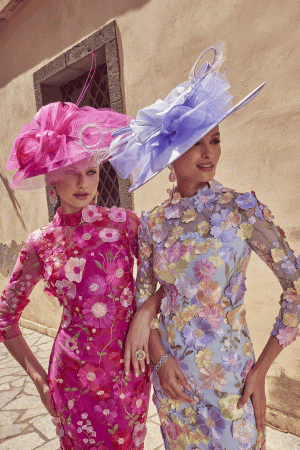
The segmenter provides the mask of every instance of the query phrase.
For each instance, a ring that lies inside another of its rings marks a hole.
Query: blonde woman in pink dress
[[[93,201],[96,195],[99,178],[99,163],[106,161],[111,155],[109,148],[112,131],[127,124],[129,117],[109,110],[100,110],[57,102],[42,107],[29,125],[24,126],[14,145],[7,165],[7,169],[18,169],[11,182],[12,189],[28,189],[41,187],[47,184],[52,186],[52,197],[59,196],[61,204],[52,222],[29,235],[20,254],[10,279],[2,295],[0,303],[0,337],[8,349],[30,376],[37,388],[43,403],[54,419],[60,439],[61,449],[70,450],[115,450],[142,449],[146,431],[146,420],[150,389],[148,366],[142,374],[136,376],[132,371],[125,375],[123,349],[126,332],[135,309],[133,269],[134,260],[137,256],[137,233],[140,221],[134,212],[117,207],[108,208],[97,206]],[[35,357],[22,336],[18,325],[18,321],[34,286],[41,279],[45,280],[48,293],[57,297],[63,308],[62,320],[53,347],[47,374]]]

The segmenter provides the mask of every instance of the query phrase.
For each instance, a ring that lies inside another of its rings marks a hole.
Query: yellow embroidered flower
[[[210,441],[210,438],[202,433],[200,429],[196,429],[196,431],[191,431],[189,434],[189,438],[190,442],[196,445],[201,443],[202,442],[207,445]],[[185,446],[184,448],[186,448]]]
[[[189,422],[193,424],[196,423],[196,418],[197,414],[194,410],[194,409],[190,407],[188,408],[183,409],[183,413],[186,418],[187,418]]]
[[[202,221],[195,227],[195,231],[198,232],[202,236],[208,233],[209,231],[209,223],[205,221]]]
[[[176,338],[176,332],[174,331],[174,327],[173,325],[169,325],[166,329],[165,335],[168,343],[171,345],[174,341]]]
[[[185,247],[185,252],[182,257],[186,262],[191,262],[194,260],[195,256],[195,248],[196,242],[195,240],[187,239],[183,242],[183,243]]]
[[[149,229],[151,231],[155,225],[163,223],[165,219],[165,208],[161,206],[158,206],[151,212],[148,223]]]
[[[227,318],[228,322],[234,330],[241,330],[243,326],[244,326],[246,321],[245,317],[246,315],[246,311],[244,305],[241,305],[236,308],[232,310],[227,313]]]
[[[300,278],[297,279],[297,280],[293,282],[293,284],[296,290],[298,295],[300,295]]]
[[[212,253],[208,258],[208,260],[212,263],[215,268],[220,268],[223,264],[224,261],[223,260],[217,253]]]
[[[183,320],[187,323],[195,317],[196,313],[197,306],[196,305],[188,306],[182,310],[182,316]]]
[[[175,444],[177,446],[173,448],[176,449],[186,449],[189,444],[188,439],[188,437],[184,434],[181,433],[177,439],[176,438]],[[168,447],[171,448],[173,447]]]
[[[183,227],[179,226],[177,226],[172,229],[172,236],[177,239],[181,238],[180,237],[183,233]]]
[[[195,254],[202,254],[206,253],[209,248],[209,242],[208,244],[206,240],[205,242],[201,242],[196,244],[195,247]]]
[[[164,247],[169,248],[173,245],[175,244],[176,240],[177,239],[172,236],[171,236],[165,241],[164,246]]]
[[[181,196],[179,192],[175,192],[171,201],[172,204],[176,204],[180,202],[181,200]]]
[[[187,223],[194,221],[198,214],[196,210],[194,209],[188,209],[182,214],[181,218],[182,222]]]
[[[219,408],[221,413],[224,418],[231,421],[234,420],[240,419],[244,413],[244,412],[243,408],[239,409],[237,409],[237,403],[240,398],[240,396],[236,394],[227,394],[226,396],[222,397],[219,401]]]
[[[222,290],[221,286],[220,285],[217,281],[213,281],[211,280],[206,282],[204,281],[199,283],[198,286],[199,290],[197,294],[197,298],[198,302],[201,302],[203,307],[204,306],[210,304],[215,304],[219,301]]]
[[[228,191],[229,192],[225,192],[221,197],[220,196],[219,203],[223,204],[227,204],[228,203],[232,200],[233,196],[233,194],[232,193]]]
[[[285,254],[283,250],[276,248],[272,248],[271,251],[271,255],[274,262],[277,263],[281,261],[284,258]]]
[[[207,348],[203,349],[205,350],[200,350],[195,357],[195,361],[198,367],[199,368],[203,366],[206,367],[210,364],[212,363],[213,353],[212,351]]]
[[[250,357],[252,353],[251,343],[248,340],[243,346],[243,351],[244,355]]]
[[[293,313],[287,313],[283,315],[283,324],[286,326],[294,328],[293,327],[298,327],[298,320],[297,316]]]
[[[206,242],[211,250],[214,251],[215,251],[221,248],[222,247],[222,243],[215,238],[210,238],[206,240]]]
[[[169,399],[169,403],[170,409],[176,409],[174,410],[179,411],[181,406],[183,402],[179,400],[175,400]]]
[[[241,239],[243,240],[251,238],[253,233],[254,228],[252,224],[242,223],[237,231],[237,236]]]
[[[139,250],[139,256],[142,258],[147,258],[151,255],[152,251],[150,247],[146,242],[142,242],[142,243]]]

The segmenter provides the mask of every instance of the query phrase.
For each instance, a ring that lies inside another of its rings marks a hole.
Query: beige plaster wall
[[[124,0],[120,1],[76,0],[32,0],[19,9],[0,29],[0,96],[0,119],[2,126],[0,136],[0,198],[2,214],[0,220],[0,242],[10,247],[13,241],[19,245],[29,232],[47,222],[46,198],[43,190],[32,192],[10,192],[6,183],[12,176],[5,171],[5,164],[14,138],[24,123],[30,121],[35,111],[32,73],[51,60],[110,21],[116,19],[123,80],[124,103],[128,114],[135,115],[138,109],[163,97],[180,82],[186,79],[191,66],[201,51],[215,42],[225,41],[228,49],[227,76],[232,85],[231,91],[236,102],[263,81],[268,82],[259,97],[246,107],[229,118],[221,126],[223,154],[216,177],[225,184],[242,191],[254,189],[261,200],[269,205],[276,217],[276,222],[284,228],[291,246],[298,254],[300,250],[299,208],[300,198],[298,191],[300,160],[298,152],[299,130],[299,70],[300,50],[299,45],[300,5],[299,0],[267,0],[260,2],[253,0],[202,0]],[[272,367],[268,380],[269,419],[277,425],[299,434],[299,358],[299,341],[284,351]],[[254,254],[249,268],[247,297],[248,321],[257,356],[267,340],[278,310],[280,288],[273,276]],[[59,318],[59,311],[55,300],[46,299],[38,287],[32,296],[32,302],[23,314],[28,320],[38,321],[49,328],[56,328]],[[156,179],[137,191],[134,196],[136,211],[148,210],[164,199],[168,173],[162,173]],[[7,278],[1,277],[0,287],[3,287]]]

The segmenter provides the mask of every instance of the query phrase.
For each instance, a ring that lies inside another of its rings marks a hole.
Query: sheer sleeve
[[[10,279],[3,292],[0,301],[0,342],[17,336],[21,334],[18,324],[22,311],[29,302],[29,298],[28,297],[36,283],[42,278],[40,263],[32,239],[32,235],[29,235],[20,253]]]
[[[296,339],[297,331],[297,327],[300,321],[300,272],[295,255],[289,246],[281,229],[277,228],[273,222],[273,217],[268,207],[258,201],[253,192],[240,195],[236,199],[242,219],[237,234],[241,239],[246,240],[251,249],[269,266],[279,281],[283,289],[283,297],[279,314],[271,334],[277,338],[280,344],[284,347],[288,345]]]
[[[148,227],[148,215],[142,215],[141,220],[141,224],[139,232],[139,238],[138,243],[139,247],[139,251],[138,270],[136,284],[136,298],[137,308],[139,308],[147,299],[151,297],[156,290],[157,282],[153,269],[154,249],[153,243]]]
[[[127,224],[129,244],[131,253],[137,260],[138,257],[138,231],[140,224],[140,220],[136,213],[128,209],[127,214]]]

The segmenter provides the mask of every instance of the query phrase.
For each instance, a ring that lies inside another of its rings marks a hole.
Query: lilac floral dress
[[[172,193],[170,199],[144,216],[142,220],[140,239],[140,253],[141,261],[137,281],[138,306],[148,299],[154,291],[158,280],[164,287],[165,291],[159,323],[163,347],[175,358],[189,382],[192,391],[188,393],[198,401],[196,405],[168,399],[160,387],[158,378],[154,373],[155,401],[159,414],[166,448],[170,450],[180,449],[227,450],[252,450],[265,449],[265,439],[263,433],[257,434],[251,400],[240,411],[235,407],[242,392],[246,376],[254,363],[254,356],[245,316],[244,300],[246,272],[251,250],[255,251],[274,273],[283,287],[284,295],[279,315],[272,333],[283,347],[295,340],[300,316],[300,276],[297,260],[273,222],[269,209],[258,201],[254,193],[239,194],[214,181],[191,198],[181,198],[179,193]]]
[[[134,292],[133,265],[137,252],[137,232],[139,225],[139,218],[131,211],[115,207],[108,209],[90,204],[79,213],[64,215],[59,210],[50,224],[30,234],[21,252],[9,282],[2,295],[0,305],[0,324],[1,340],[12,338],[21,334],[17,323],[22,311],[29,301],[28,297],[35,284],[42,278],[46,281],[48,293],[56,296],[63,307],[62,321],[55,340],[49,364],[49,382],[52,392],[54,405],[59,415],[57,423],[62,449],[75,450],[115,450],[142,449],[146,431],[145,425],[150,391],[150,377],[147,373],[136,378],[131,372],[125,377],[123,351],[125,336],[134,311]]]

